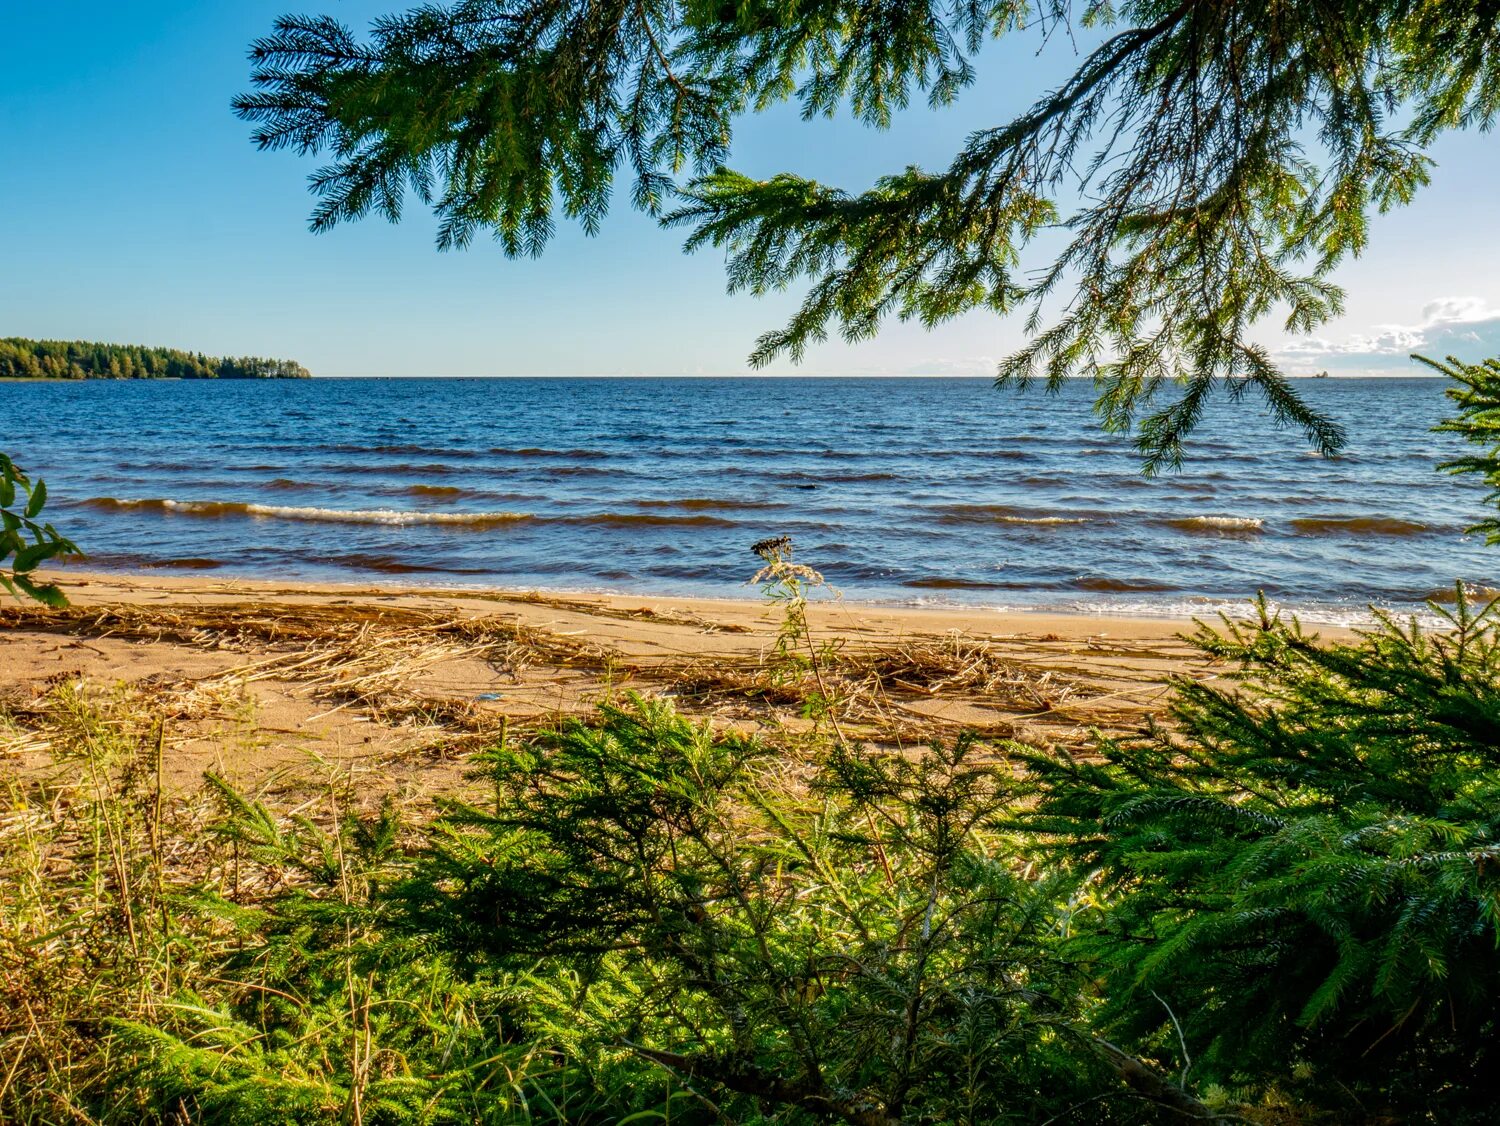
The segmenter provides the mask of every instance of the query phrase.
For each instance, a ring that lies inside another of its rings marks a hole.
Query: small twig
[[[1153,989],[1152,994],[1162,1005],[1167,1012],[1177,1034],[1184,1063],[1179,1080],[1179,1086],[1185,1086],[1188,1073],[1192,1065],[1192,1060],[1186,1044],[1185,1036],[1182,1028],[1170,1005]]]

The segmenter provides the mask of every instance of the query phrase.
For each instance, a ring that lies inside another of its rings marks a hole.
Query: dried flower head
[[[789,557],[792,550],[792,541],[790,536],[785,535],[764,539],[752,545],[751,549],[754,554],[769,562],[777,562]]]

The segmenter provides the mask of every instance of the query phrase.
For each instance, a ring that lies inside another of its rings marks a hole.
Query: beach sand
[[[63,581],[73,606],[60,612],[8,602],[0,612],[0,778],[56,769],[48,738],[59,719],[59,691],[82,685],[85,694],[131,698],[162,718],[166,783],[190,789],[208,769],[261,793],[328,768],[350,771],[363,794],[399,793],[417,798],[463,786],[468,753],[498,740],[502,727],[517,733],[631,692],[672,697],[680,709],[724,725],[794,738],[809,726],[803,710],[814,679],[777,664],[774,651],[781,610],[765,600],[551,594],[77,573],[69,569]],[[1000,749],[1010,739],[1086,752],[1094,730],[1129,732],[1163,709],[1170,675],[1212,678],[1227,674],[1179,638],[1190,621],[879,606],[840,601],[812,605],[808,623],[823,656],[819,667],[847,738],[901,751],[969,728]]]

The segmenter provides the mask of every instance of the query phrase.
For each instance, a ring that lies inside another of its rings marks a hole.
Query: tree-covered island
[[[21,338],[0,338],[0,378],[96,379],[101,378],[132,379],[157,378],[188,379],[230,379],[309,378],[311,373],[296,361],[255,357],[216,357],[175,349],[78,341],[40,341]]]

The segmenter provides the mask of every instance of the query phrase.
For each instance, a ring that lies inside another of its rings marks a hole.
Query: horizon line
[[[313,374],[308,378],[324,380],[351,379],[491,379],[731,379],[762,380],[911,379],[996,380],[998,376],[981,374],[909,373],[825,373],[821,374],[705,373],[657,373],[483,374],[366,374]],[[1296,380],[1338,379],[1443,379],[1441,375],[1414,371],[1410,373],[1383,373],[1377,372],[1309,374],[1285,374],[1284,378]],[[1093,377],[1076,375],[1064,379],[1093,382]]]

